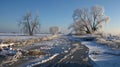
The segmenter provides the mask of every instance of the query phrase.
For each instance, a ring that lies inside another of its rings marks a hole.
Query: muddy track
[[[73,48],[67,53],[61,54],[57,56],[53,59],[45,63],[34,66],[35,67],[42,67],[40,66],[45,67],[92,67],[91,63],[89,62],[91,61],[88,56],[88,52],[89,52],[88,48],[86,46],[79,44],[81,43],[78,43],[71,45],[75,48]]]

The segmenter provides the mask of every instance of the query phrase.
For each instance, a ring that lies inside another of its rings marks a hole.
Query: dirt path
[[[34,66],[35,67],[41,67],[39,66],[48,67],[92,67],[91,62],[90,64],[90,60],[88,56],[88,52],[89,52],[88,48],[83,45],[82,45],[79,43],[75,44],[73,44],[73,49],[72,49],[67,53],[62,54],[55,57],[55,58],[48,62],[38,65]]]

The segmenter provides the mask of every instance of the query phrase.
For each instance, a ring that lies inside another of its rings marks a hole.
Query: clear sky
[[[105,10],[105,14],[110,17],[111,20],[109,24],[103,25],[105,26],[104,28],[106,32],[118,33],[119,32],[120,34],[120,6],[120,0],[0,0],[0,32],[14,32],[18,30],[18,21],[24,16],[27,11],[32,11],[30,12],[34,15],[37,12],[39,12],[40,16],[40,20],[42,31],[46,32],[47,30],[48,32],[48,28],[52,26],[57,26],[61,27],[62,31],[65,31],[70,24],[72,24],[73,21],[72,18],[73,11],[78,8],[82,8],[86,7],[91,8],[93,6],[97,5],[104,6]]]

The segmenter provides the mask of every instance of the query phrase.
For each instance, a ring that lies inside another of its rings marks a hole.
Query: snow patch
[[[89,49],[89,57],[94,61],[95,61],[96,64],[100,67],[120,67],[120,56],[115,55],[118,54],[120,54],[120,51],[118,50],[112,50],[110,47],[103,45],[98,44],[94,42],[82,42],[82,44],[86,45]],[[108,54],[107,55],[107,53],[108,53]]]
[[[53,59],[60,54],[57,53],[47,59],[45,59],[39,62],[37,62],[33,64],[28,65],[25,67],[32,67],[36,65],[44,63],[49,61]]]

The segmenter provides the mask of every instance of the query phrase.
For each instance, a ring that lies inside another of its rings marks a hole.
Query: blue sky
[[[78,8],[82,8],[86,7],[91,8],[93,6],[97,5],[104,6],[105,10],[105,14],[111,18],[109,19],[111,19],[109,24],[103,25],[105,26],[104,28],[106,32],[119,33],[120,33],[119,28],[120,30],[120,7],[119,9],[120,4],[120,0],[0,0],[0,32],[13,32],[18,30],[18,21],[24,16],[27,11],[29,11],[34,15],[37,13],[35,12],[39,12],[41,27],[42,31],[46,32],[47,30],[48,32],[48,28],[52,26],[57,26],[61,27],[62,31],[65,31],[70,24],[72,24],[73,21],[72,18],[73,11]]]

